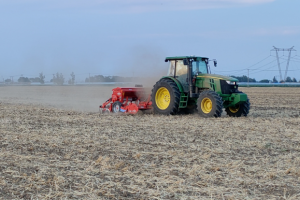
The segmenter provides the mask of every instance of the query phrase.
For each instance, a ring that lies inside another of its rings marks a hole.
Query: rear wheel
[[[225,110],[228,116],[232,117],[236,117],[247,116],[249,113],[250,107],[250,103],[248,98],[247,101],[241,104],[239,104],[235,106],[231,107],[227,107]]]
[[[119,113],[122,105],[122,103],[118,101],[115,101],[112,106],[112,112],[115,113]]]
[[[162,79],[156,83],[153,88],[152,91],[151,97],[153,109],[154,113],[159,114],[169,115],[170,114],[172,115],[177,114],[179,105],[180,98],[180,94],[179,90],[177,86],[172,80],[168,79]]]
[[[220,117],[222,112],[223,105],[222,98],[215,92],[210,90],[206,90],[206,91],[201,92],[197,101],[197,106],[198,114],[203,117]]]

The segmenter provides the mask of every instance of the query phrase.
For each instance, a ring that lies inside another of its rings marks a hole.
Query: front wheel
[[[202,117],[208,118],[209,117],[220,117],[222,113],[223,105],[222,98],[215,92],[210,90],[206,90],[206,91],[201,92],[197,101],[197,106],[198,114]]]
[[[227,107],[225,110],[228,116],[232,117],[236,117],[247,116],[249,113],[250,107],[250,103],[248,98],[247,101],[241,104],[236,105],[231,107]]]

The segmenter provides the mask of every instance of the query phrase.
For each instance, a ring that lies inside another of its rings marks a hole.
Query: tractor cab
[[[187,79],[188,73],[188,66],[185,62],[185,59],[189,59],[189,57],[167,57],[164,62],[168,62],[168,60],[170,64],[169,65],[168,76],[173,76],[171,77],[177,78],[181,76],[186,76]],[[210,73],[210,69],[208,63],[208,58],[194,57],[190,57],[190,61],[192,66],[192,76],[196,76],[200,74],[206,74]]]
[[[203,74],[209,74],[210,72],[210,68],[208,64],[209,61],[208,58],[202,57],[189,56],[186,56],[182,57],[167,57],[164,62],[170,62],[168,76],[173,78],[180,82],[185,92],[189,92],[191,96],[197,96],[197,94],[195,94],[193,89],[194,87],[193,79],[195,79],[198,75]],[[216,60],[215,62],[215,67],[216,65]]]

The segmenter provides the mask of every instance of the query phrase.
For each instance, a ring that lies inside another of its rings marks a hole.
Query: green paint
[[[238,86],[231,85],[226,87],[226,81],[234,82],[238,83],[238,79],[231,77],[214,74],[210,74],[206,73],[210,70],[203,71],[201,70],[197,71],[197,65],[192,64],[192,74],[195,91],[199,93],[204,90],[211,90],[216,92],[222,98],[223,102],[223,108],[230,107],[241,104],[247,101],[247,95],[243,93],[239,93],[236,89]],[[181,94],[180,99],[180,103],[179,108],[185,108],[189,105],[196,104],[198,98],[190,98],[189,89],[190,89],[185,78],[179,77],[183,74],[177,75],[177,64],[175,65],[173,75],[167,76],[162,77],[162,79],[170,79],[174,81],[178,87]],[[171,65],[174,60],[179,64],[180,60],[187,59],[191,60],[194,64],[194,61],[205,61],[206,65],[208,62],[208,58],[204,57],[186,56],[179,56],[175,57],[167,57],[164,61],[170,61]],[[229,94],[222,94],[222,86],[224,91]],[[197,72],[193,71],[195,66],[196,71]],[[180,68],[182,70],[182,63]],[[183,65],[187,67],[189,65]],[[206,66],[207,70],[208,68],[207,64]],[[221,82],[224,85],[221,86]],[[187,79],[188,75],[186,74]]]
[[[236,106],[234,105],[240,104],[247,101],[247,94],[243,93],[233,93],[229,95],[224,96],[226,95],[220,95],[224,101],[223,106],[224,108],[229,107]]]
[[[184,90],[181,84],[176,78],[168,76],[165,76],[160,79],[170,79],[174,81],[178,87],[178,88],[181,93],[185,91]]]
[[[214,79],[223,80],[227,81],[238,82],[238,79],[234,79],[236,78],[221,75],[213,74],[201,74],[196,77],[200,79],[202,79],[200,78],[205,79],[209,79],[207,78]]]
[[[184,89],[180,82],[175,78],[173,77],[167,76],[165,76],[160,79],[169,79],[173,80],[176,84],[181,94],[180,98],[179,107],[180,108],[185,108],[187,107],[188,99],[189,99],[187,93],[184,92]]]
[[[193,59],[199,61],[199,60],[203,60],[207,59],[208,61],[208,58],[204,57],[189,56],[178,56],[174,57],[167,57],[165,58],[165,62],[169,61],[170,60],[182,60],[187,58],[188,59]]]

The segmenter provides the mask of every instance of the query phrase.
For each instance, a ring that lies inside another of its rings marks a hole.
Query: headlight
[[[232,85],[236,85],[236,82],[229,81],[225,81],[228,83],[226,84]]]

